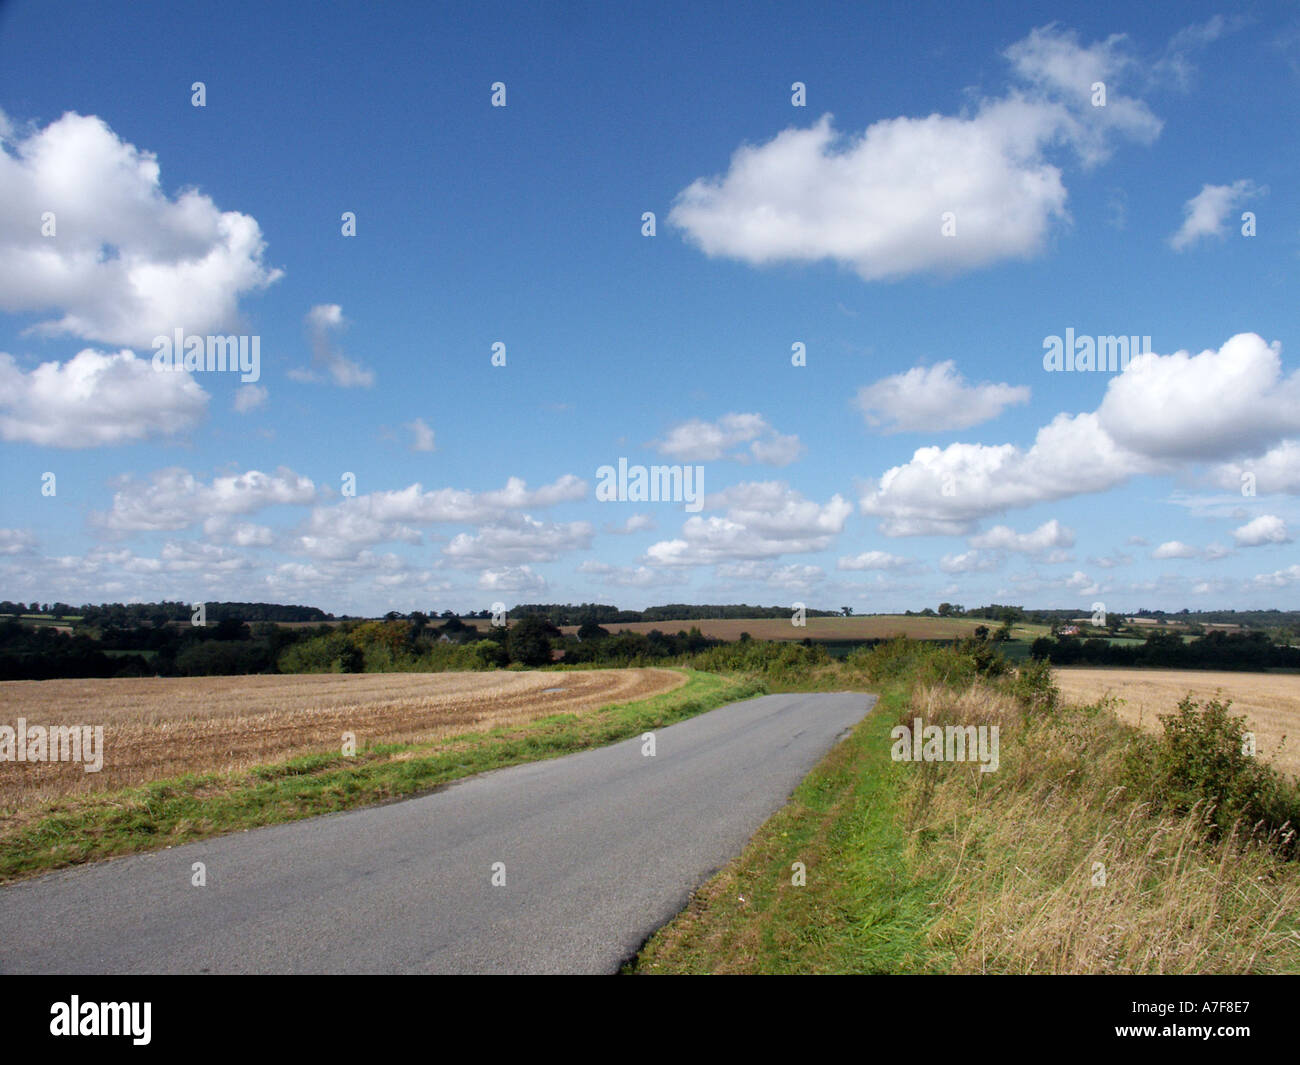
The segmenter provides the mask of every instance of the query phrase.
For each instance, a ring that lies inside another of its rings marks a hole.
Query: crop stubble
[[[57,797],[123,787],[187,773],[228,771],[307,754],[340,751],[344,732],[354,733],[358,751],[370,744],[431,741],[458,733],[480,732],[561,712],[581,713],[670,691],[686,681],[682,674],[659,668],[560,672],[531,672],[268,675],[182,678],[76,679],[0,682],[0,723],[15,726],[21,716],[31,725],[104,725],[104,759],[102,771],[88,774],[79,763],[0,762],[0,811],[11,811]]]

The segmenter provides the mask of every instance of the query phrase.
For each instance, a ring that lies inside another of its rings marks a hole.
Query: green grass
[[[908,767],[891,761],[889,733],[908,697],[903,684],[886,687],[876,708],[802,782],[787,805],[764,824],[741,856],[695,893],[690,906],[651,937],[639,955],[623,971],[644,974],[695,973],[904,973],[921,971],[929,954],[922,930],[933,917],[931,902],[937,887],[914,877],[905,856],[907,833],[896,815]],[[794,862],[805,863],[806,887],[792,884]]]
[[[353,758],[335,754],[312,755],[231,773],[182,776],[128,789],[55,801],[0,837],[0,883],[75,864],[186,843],[226,833],[346,810],[427,792],[456,779],[493,769],[559,756],[616,742],[765,691],[761,681],[686,670],[688,682],[678,689],[643,700],[611,706],[581,715],[557,714],[522,725],[446,738],[435,743],[380,745],[359,750]]]

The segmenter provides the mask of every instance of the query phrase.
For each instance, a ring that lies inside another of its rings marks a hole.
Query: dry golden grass
[[[1123,721],[1153,730],[1160,728],[1159,715],[1173,713],[1181,699],[1190,692],[1199,700],[1216,697],[1232,700],[1231,712],[1247,717],[1256,736],[1257,753],[1283,772],[1300,777],[1300,675],[1202,671],[1196,670],[1153,670],[1078,667],[1053,669],[1053,676],[1067,702],[1089,704],[1109,695],[1117,698],[1116,712]]]
[[[218,772],[340,749],[344,732],[354,733],[358,750],[372,744],[428,741],[459,733],[484,731],[560,712],[580,713],[669,691],[686,682],[683,674],[668,670],[647,668],[561,672],[408,673],[20,681],[0,682],[0,723],[14,726],[21,716],[30,725],[104,725],[103,770],[88,774],[80,763],[0,763],[0,811],[10,811],[56,797],[122,787],[193,772]]]
[[[1004,724],[999,771],[982,776],[973,765],[921,764],[906,803],[916,872],[943,885],[927,937],[948,971],[963,973],[1197,973],[1294,972],[1300,969],[1300,937],[1294,917],[1300,904],[1300,866],[1280,860],[1260,842],[1231,835],[1215,842],[1197,810],[1186,816],[1153,816],[1147,805],[1130,799],[1119,785],[1125,728],[1113,715],[1076,710],[1016,724],[1021,715],[1003,696],[977,689],[958,694],[919,690],[912,711],[940,724]]]

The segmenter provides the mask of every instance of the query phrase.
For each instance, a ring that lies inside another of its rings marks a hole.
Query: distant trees
[[[508,630],[506,645],[510,661],[530,666],[537,666],[551,664],[552,639],[562,637],[560,629],[540,615],[527,615],[514,623]]]
[[[1055,665],[1087,664],[1092,665],[1148,666],[1162,668],[1259,670],[1277,668],[1300,668],[1300,649],[1274,642],[1266,633],[1256,631],[1227,633],[1217,630],[1189,640],[1168,629],[1158,629],[1148,633],[1144,642],[1114,642],[1098,637],[1080,639],[1074,636],[1040,637],[1033,642],[1030,649],[1031,658],[1048,660]]]

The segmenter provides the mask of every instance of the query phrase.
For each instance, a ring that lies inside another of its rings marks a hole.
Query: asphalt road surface
[[[820,759],[869,709],[875,697],[857,693],[771,695],[727,706],[657,731],[653,757],[644,755],[640,738],[562,758],[489,772],[410,800],[261,829],[49,875],[0,889],[0,972],[9,973],[559,973],[611,973],[635,953],[646,937],[680,910],[693,890],[735,855]],[[206,867],[206,887],[192,886],[196,861]]]

